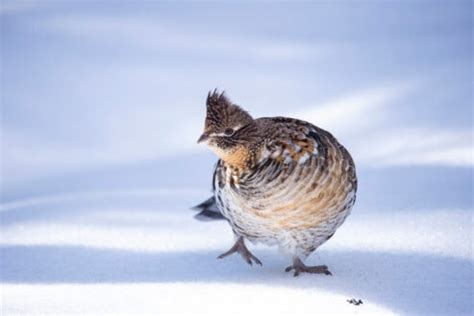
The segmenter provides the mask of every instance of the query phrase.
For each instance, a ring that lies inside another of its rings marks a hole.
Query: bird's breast
[[[330,222],[337,222],[338,218],[345,217],[347,212],[355,201],[356,183],[355,170],[352,160],[343,147],[336,144],[324,147],[301,142],[290,145],[280,146],[273,150],[262,151],[262,157],[256,166],[243,174],[236,174],[232,168],[226,168],[224,163],[217,177],[219,184],[219,194],[230,220],[239,222],[239,226],[246,226],[250,222],[254,225],[258,223],[270,230],[290,230],[294,228],[310,228]]]

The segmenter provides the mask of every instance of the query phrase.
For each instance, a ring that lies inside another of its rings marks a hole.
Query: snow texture
[[[237,255],[219,261],[216,257],[232,245],[233,239],[230,229],[225,221],[202,222],[194,220],[188,206],[207,197],[207,191],[178,190],[174,191],[147,190],[143,191],[80,194],[4,205],[2,213],[2,311],[5,315],[38,313],[43,314],[224,314],[372,314],[377,315],[400,314],[469,314],[473,311],[472,290],[473,271],[472,258],[472,212],[467,210],[410,210],[382,213],[377,210],[362,210],[358,207],[332,239],[307,260],[311,263],[328,265],[334,276],[302,275],[296,278],[283,271],[290,261],[273,248],[249,245],[263,262],[264,266],[249,266]],[[346,301],[360,298],[364,304],[355,307]]]
[[[415,1],[255,2],[87,1],[0,1],[1,112],[0,137],[0,249],[1,315],[138,315],[325,315],[329,314],[382,315],[473,315],[474,147],[472,93],[472,1]],[[359,182],[357,200],[351,215],[331,239],[307,259],[309,264],[326,264],[334,276],[302,275],[296,278],[283,270],[291,262],[274,248],[249,244],[249,248],[263,263],[263,267],[247,265],[237,254],[219,261],[216,256],[232,247],[233,236],[226,221],[197,222],[190,208],[208,198],[215,156],[196,142],[203,129],[206,92],[215,88],[225,89],[231,99],[256,116],[289,116],[306,120],[332,132],[355,158]],[[364,302],[356,307],[351,300]]]

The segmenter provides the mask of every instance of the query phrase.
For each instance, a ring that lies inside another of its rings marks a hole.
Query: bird
[[[294,271],[294,276],[306,273],[333,275],[326,265],[307,266],[304,262],[315,250],[331,238],[351,212],[356,200],[357,180],[355,164],[348,150],[329,132],[306,121],[282,116],[254,118],[240,106],[232,102],[225,93],[216,89],[208,93],[206,103],[206,115],[203,132],[197,143],[205,143],[218,157],[212,179],[213,196],[193,209],[199,210],[198,218],[225,219],[230,225],[235,236],[235,244],[227,251],[217,257],[221,259],[237,252],[248,263],[262,265],[261,261],[247,248],[245,241],[273,246],[277,245],[281,252],[291,260],[286,272]]]

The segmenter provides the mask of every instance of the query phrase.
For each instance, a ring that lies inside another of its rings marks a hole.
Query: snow
[[[122,1],[111,6],[100,1],[2,1],[0,7],[1,32],[0,217],[0,315],[63,314],[103,314],[316,315],[336,314],[473,315],[474,148],[472,92],[472,2],[361,2],[354,6],[345,1],[285,3]],[[290,262],[274,248],[248,245],[265,266],[247,266],[238,255],[219,260],[215,258],[233,244],[231,230],[224,221],[197,222],[189,208],[208,198],[215,155],[195,142],[202,132],[207,91],[217,87],[256,117],[284,115],[304,119],[332,132],[353,155],[360,181],[354,211],[333,237],[308,259],[309,264],[327,264],[334,276],[302,275],[297,278],[283,271]],[[348,304],[349,299],[363,300],[362,306]]]
[[[2,269],[2,312],[7,315],[22,314],[207,314],[211,315],[234,314],[367,314],[381,315],[400,314],[469,314],[473,311],[472,218],[472,210],[416,210],[381,213],[374,210],[357,208],[333,238],[308,259],[310,263],[328,265],[334,276],[302,275],[296,278],[283,271],[290,261],[275,249],[259,245],[249,245],[254,254],[262,260],[263,267],[249,266],[237,255],[219,261],[216,257],[232,245],[233,237],[227,223],[223,221],[202,222],[195,220],[188,207],[208,197],[207,190],[146,190],[97,192],[53,197],[19,203],[6,203],[2,209],[2,236],[1,247]],[[355,307],[346,301],[352,298],[361,299],[363,304]]]

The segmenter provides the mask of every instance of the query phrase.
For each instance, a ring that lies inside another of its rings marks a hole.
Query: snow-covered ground
[[[472,1],[351,2],[218,2],[108,1],[0,1],[1,112],[0,137],[0,249],[1,315],[30,314],[103,314],[315,315],[336,314],[473,315],[474,147],[472,93]],[[216,256],[230,247],[234,239],[226,222],[196,222],[190,207],[208,198],[214,155],[195,142],[202,131],[207,91],[216,88],[225,89],[230,97],[256,117],[285,115],[307,120],[332,132],[351,151],[357,166],[360,187],[353,213],[332,239],[308,259],[310,264],[327,264],[334,276],[302,275],[297,278],[283,271],[290,261],[273,248],[249,245],[265,266],[247,266],[238,255],[217,261]],[[349,299],[363,300],[359,307],[348,303]]]
[[[178,190],[134,190],[60,196],[6,204],[2,210],[2,311],[5,315],[38,313],[43,314],[211,314],[326,314],[439,314],[452,315],[471,314],[473,310],[472,210],[409,210],[381,213],[376,210],[361,210],[357,208],[333,239],[309,258],[309,262],[327,264],[334,276],[302,275],[296,278],[282,270],[290,262],[275,249],[251,245],[254,252],[263,262],[263,267],[246,265],[238,255],[219,261],[216,256],[231,247],[233,237],[225,221],[201,222],[194,220],[188,206],[205,198],[208,191]],[[361,299],[363,304],[355,307],[346,301],[352,298]]]

